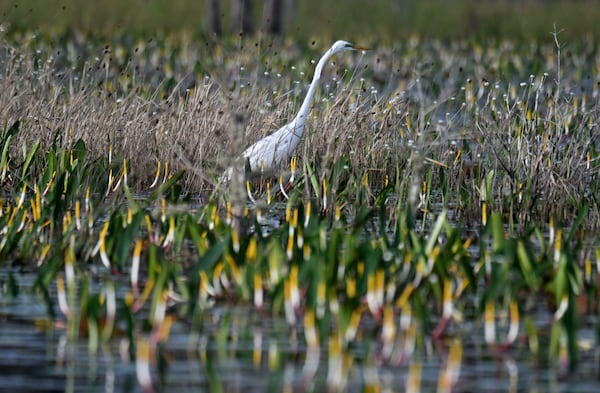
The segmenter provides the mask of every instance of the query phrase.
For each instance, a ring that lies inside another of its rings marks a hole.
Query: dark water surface
[[[196,326],[182,318],[176,318],[167,340],[159,347],[150,363],[153,391],[259,392],[266,391],[341,391],[360,392],[364,391],[403,392],[408,391],[410,375],[419,375],[421,391],[438,391],[440,375],[448,363],[448,341],[422,338],[410,358],[393,361],[381,361],[381,340],[359,335],[353,344],[338,357],[330,356],[327,343],[312,351],[307,348],[301,326],[291,329],[284,318],[274,318],[268,314],[256,311],[254,307],[223,304],[210,308]],[[21,392],[27,391],[44,392],[144,392],[138,381],[136,362],[129,352],[129,343],[127,337],[117,337],[91,351],[85,334],[73,342],[69,342],[60,310],[55,320],[49,320],[46,309],[41,300],[30,291],[35,275],[18,273],[19,293],[16,297],[3,296],[0,302],[0,391]],[[540,357],[532,356],[525,340],[518,340],[510,349],[493,355],[483,342],[482,325],[474,322],[466,322],[450,329],[455,336],[461,337],[462,359],[452,392],[564,392],[583,393],[600,391],[599,370],[600,353],[595,340],[594,321],[581,321],[580,366],[576,372],[559,378],[556,365],[544,364]],[[3,295],[6,291],[7,271],[0,273]],[[540,326],[547,324],[547,320],[538,318]]]

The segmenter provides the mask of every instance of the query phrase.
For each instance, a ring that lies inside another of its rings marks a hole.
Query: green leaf
[[[186,218],[187,227],[187,231],[194,245],[199,253],[202,254],[205,252],[205,242],[199,230],[199,225],[188,215]]]
[[[151,204],[167,192],[170,188],[176,184],[181,178],[185,173],[185,171],[181,170],[171,176],[152,193],[146,198],[147,204]]]
[[[82,139],[78,139],[74,145],[72,149],[74,156],[75,161],[80,162],[82,163],[85,159],[86,153],[86,147],[85,143]]]
[[[39,149],[40,145],[40,141],[36,141],[34,145],[29,151],[23,164],[22,173],[22,179],[25,179],[30,166],[33,159],[37,153]]]
[[[143,210],[144,208],[136,199],[127,184],[123,184],[123,190],[129,205],[132,209],[132,213],[135,214]]]
[[[504,230],[501,217],[498,212],[493,212],[488,222],[488,227],[490,228],[492,237],[492,251],[496,253],[501,252],[505,244]]]
[[[523,276],[528,285],[532,289],[537,289],[538,285],[538,280],[532,265],[531,260],[530,253],[527,249],[522,239],[517,240],[517,258],[520,269]]]
[[[304,165],[306,169],[316,198],[319,198],[320,191],[320,187],[319,182],[311,166],[308,162],[305,162]]]
[[[555,298],[558,304],[567,290],[567,284],[568,280],[566,268],[566,257],[564,253],[560,257],[554,280]]]
[[[4,142],[3,146],[2,155],[0,161],[0,170],[1,172],[6,165],[7,165],[8,159],[8,152],[11,140],[12,140],[12,135],[9,135]]]
[[[586,199],[582,199],[579,205],[580,206],[578,214],[576,218],[571,227],[571,229],[567,238],[567,243],[571,243],[573,240],[578,229],[583,221],[587,215],[589,207],[589,203]]]
[[[199,275],[200,271],[211,271],[219,260],[222,258],[227,246],[230,242],[230,235],[228,234],[222,238],[219,242],[215,244],[207,250],[205,254],[200,257],[198,261],[193,270],[193,279],[196,279]]]
[[[16,120],[7,130],[6,126],[2,135],[2,140],[1,142],[3,146],[7,145],[9,140],[20,131],[20,121]]]
[[[446,221],[447,211],[445,208],[439,215],[433,228],[433,229],[429,235],[427,244],[425,250],[426,255],[429,255],[435,246],[443,228]]]

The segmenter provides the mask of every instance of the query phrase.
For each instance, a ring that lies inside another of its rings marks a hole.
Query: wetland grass
[[[62,324],[70,341],[86,340],[92,354],[104,343],[120,339],[126,355],[136,359],[139,384],[146,387],[165,382],[153,380],[149,369],[165,362],[164,352],[173,325],[185,325],[194,348],[202,341],[200,327],[217,307],[247,306],[249,315],[283,316],[290,332],[306,346],[305,380],[317,373],[320,351],[327,352],[327,385],[342,390],[348,377],[348,358],[360,345],[375,345],[357,360],[390,367],[408,365],[407,390],[419,390],[422,357],[433,341],[448,358],[437,380],[438,391],[448,391],[459,382],[464,341],[478,335],[492,358],[524,347],[561,377],[577,372],[578,360],[591,354],[579,334],[587,316],[597,315],[600,254],[598,103],[598,84],[593,73],[598,46],[591,41],[565,58],[553,42],[538,44],[442,42],[414,39],[368,55],[338,59],[326,75],[297,156],[281,180],[266,178],[248,184],[247,193],[256,201],[252,206],[215,186],[217,175],[230,164],[230,156],[294,116],[320,47],[302,53],[296,48],[243,41],[200,47],[184,36],[160,36],[150,41],[115,37],[109,46],[89,38],[82,46],[69,40],[51,44],[42,36],[25,36],[1,48],[0,117],[5,125],[0,132],[0,257],[9,277],[1,288],[8,298],[19,291],[15,277],[21,271],[35,271],[33,290],[47,306],[49,325]],[[223,359],[233,338],[230,320],[222,319],[211,337]],[[245,139],[242,147],[232,142],[236,120]],[[292,189],[276,193],[290,172],[294,177]],[[268,352],[269,367],[282,367],[277,352]]]

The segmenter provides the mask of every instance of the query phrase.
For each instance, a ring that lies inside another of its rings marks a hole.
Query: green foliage
[[[119,81],[123,74],[111,74],[98,88],[84,84],[83,101],[113,111],[134,112],[134,120],[155,116],[161,127],[141,126],[142,134],[112,131],[116,123],[101,128],[109,142],[94,135],[52,126],[49,132],[30,136],[31,118],[7,122],[0,134],[0,261],[0,266],[10,271],[2,294],[14,299],[20,292],[14,267],[36,271],[34,290],[46,307],[49,320],[66,319],[69,340],[87,339],[90,352],[96,352],[100,344],[121,336],[128,337],[133,357],[141,335],[150,334],[156,345],[167,339],[172,320],[191,322],[191,334],[217,307],[238,305],[286,319],[289,330],[308,332],[314,330],[316,339],[305,338],[308,346],[337,345],[345,351],[367,336],[392,352],[381,351],[381,361],[393,363],[401,342],[414,340],[418,351],[427,351],[428,339],[441,340],[479,334],[476,327],[516,326],[516,335],[483,337],[490,354],[526,341],[534,356],[559,368],[566,361],[573,370],[578,365],[582,310],[577,306],[585,300],[591,312],[598,314],[598,225],[598,176],[597,103],[582,103],[542,76],[519,89],[511,82],[490,87],[481,75],[499,78],[507,73],[521,79],[527,70],[519,51],[504,55],[501,45],[484,50],[476,41],[471,63],[451,77],[452,67],[439,64],[460,45],[439,56],[439,41],[403,45],[399,52],[436,63],[431,70],[415,67],[419,80],[409,79],[415,88],[400,87],[407,78],[395,75],[390,97],[365,94],[362,86],[324,95],[323,127],[331,133],[312,132],[304,142],[307,146],[291,189],[276,194],[277,182],[266,177],[248,191],[257,202],[251,205],[205,180],[191,185],[193,175],[206,180],[209,152],[221,151],[221,129],[213,128],[176,135],[177,131],[200,121],[225,127],[228,118],[214,117],[223,109],[213,103],[238,99],[241,103],[257,101],[255,93],[214,84],[188,95],[175,93],[168,78],[158,87]],[[245,78],[236,60],[247,59],[249,52],[233,51],[231,42],[212,48],[213,63],[201,65],[214,71],[235,66],[234,85]],[[276,99],[291,112],[300,94],[294,92],[292,76],[276,87],[285,92],[271,93],[270,79],[255,79],[270,90],[253,115]],[[229,313],[216,328],[216,352],[224,359],[231,334]],[[187,165],[186,154],[193,144],[209,147],[198,166]],[[159,35],[156,53],[169,53],[175,39]],[[152,186],[148,180],[148,162],[161,164]],[[174,55],[160,66],[183,70]],[[342,69],[341,80],[356,87],[354,76]],[[550,327],[536,324],[534,313],[548,317]],[[232,63],[221,64],[223,52],[237,55]],[[163,155],[179,168],[167,170]],[[548,350],[540,349],[538,340],[549,340]],[[165,131],[163,127],[181,120],[183,124]],[[156,107],[169,115],[146,113]],[[463,82],[463,72],[478,79]],[[491,58],[493,66],[475,58]],[[543,69],[538,58],[530,66]],[[131,146],[144,146],[132,155]],[[78,100],[70,96],[61,105]],[[449,91],[454,99],[441,96]]]
[[[71,340],[84,334],[93,353],[98,349],[98,340],[108,340],[122,328],[131,336],[137,322],[134,316],[147,302],[149,306],[148,324],[158,333],[165,320],[165,294],[176,287],[187,317],[198,318],[213,304],[228,298],[268,309],[275,314],[285,313],[289,323],[295,326],[298,310],[313,310],[319,338],[340,335],[344,348],[354,339],[360,318],[380,318],[384,309],[391,308],[400,315],[413,309],[421,334],[443,335],[448,324],[461,324],[461,313],[470,310],[469,319],[482,320],[491,303],[498,309],[507,309],[516,301],[520,313],[527,314],[529,305],[542,298],[556,305],[549,356],[557,360],[565,344],[572,369],[578,364],[576,299],[583,294],[583,275],[576,258],[584,244],[576,238],[588,208],[585,203],[567,237],[562,238],[562,229],[553,228],[557,237],[546,242],[535,225],[519,236],[507,231],[500,213],[494,211],[474,239],[452,225],[446,209],[436,214],[435,223],[424,222],[416,228],[410,207],[387,216],[388,200],[393,184],[374,192],[364,175],[351,173],[345,160],[334,168],[328,180],[336,185],[337,194],[328,194],[335,206],[321,204],[320,214],[298,195],[289,198],[298,204],[288,205],[285,222],[264,232],[257,219],[248,214],[237,218],[242,221],[241,229],[254,225],[253,232],[242,233],[228,222],[232,214],[211,201],[194,210],[169,207],[181,198],[173,194],[182,178],[182,171],[169,178],[146,199],[136,199],[126,185],[112,190],[111,198],[87,192],[85,175],[108,170],[104,163],[87,161],[85,144],[78,140],[70,150],[52,146],[44,155],[37,144],[28,150],[15,186],[24,189],[20,197],[5,204],[0,222],[5,232],[0,251],[7,263],[39,264],[34,290],[43,298],[52,319],[57,315],[50,287],[57,282],[59,297],[65,296],[61,311],[69,322]],[[145,276],[143,290],[132,280],[127,301],[113,299],[122,283],[111,278],[110,272],[116,270]],[[104,271],[100,293],[89,285],[88,264]],[[482,202],[488,201],[494,191],[492,171],[482,185]],[[13,295],[19,290],[13,279],[8,287]],[[535,326],[523,334],[538,335]],[[74,287],[79,286],[80,296],[74,297]],[[224,332],[216,340],[228,340]],[[300,187],[291,195],[306,192]],[[436,326],[434,315],[441,315]],[[76,208],[79,202],[89,207]],[[11,170],[12,160],[5,160]],[[479,242],[474,251],[472,241]],[[434,182],[429,174],[427,184]],[[90,206],[103,211],[101,215]]]

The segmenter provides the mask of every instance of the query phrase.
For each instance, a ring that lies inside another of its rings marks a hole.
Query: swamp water
[[[481,323],[467,320],[460,324],[451,324],[448,329],[451,336],[460,340],[461,360],[448,375],[448,367],[451,362],[452,340],[418,336],[418,346],[407,358],[408,339],[397,339],[394,344],[399,351],[393,360],[382,361],[382,343],[376,335],[373,320],[362,320],[359,333],[346,350],[341,351],[323,342],[317,349],[306,346],[302,322],[292,329],[283,317],[274,317],[249,305],[241,306],[225,302],[216,304],[206,310],[198,323],[177,317],[177,305],[168,310],[176,316],[167,339],[160,343],[150,358],[148,368],[153,383],[142,388],[138,378],[144,372],[131,354],[127,337],[117,336],[90,350],[88,338],[83,335],[69,343],[63,317],[58,309],[56,318],[50,320],[43,302],[30,292],[35,278],[34,274],[12,272],[20,287],[17,297],[6,297],[8,273],[5,269],[0,276],[4,296],[0,302],[0,391],[73,392],[99,391],[110,392],[174,391],[249,392],[274,391],[374,391],[397,392],[414,391],[444,391],[447,387],[441,381],[445,374],[452,380],[452,392],[568,392],[579,393],[600,391],[599,368],[600,351],[595,344],[594,321],[580,321],[580,362],[576,372],[559,379],[556,365],[547,364],[543,341],[538,356],[532,355],[525,340],[517,340],[509,349],[492,352],[484,342]],[[548,315],[544,312],[534,319],[539,328],[541,342]],[[122,288],[128,284],[124,277]]]

